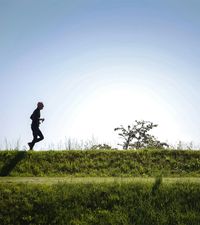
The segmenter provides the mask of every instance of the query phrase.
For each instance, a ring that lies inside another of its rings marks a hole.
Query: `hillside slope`
[[[115,150],[96,150],[82,151],[72,150],[70,151],[30,151],[26,152],[22,151],[0,151],[0,175],[3,176],[120,176],[127,177],[138,176],[149,177],[161,175],[164,176],[200,176],[200,151],[164,150],[141,150],[137,151],[133,150],[123,151]]]

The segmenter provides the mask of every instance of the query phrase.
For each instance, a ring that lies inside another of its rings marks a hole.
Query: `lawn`
[[[134,178],[128,177],[0,177],[0,183],[2,183],[6,184],[11,183],[16,184],[14,183],[35,184],[49,184],[66,183],[81,183],[85,184],[90,183],[97,183],[95,184],[102,183],[140,183],[144,184],[147,183],[153,184],[155,182],[156,178],[148,177],[149,178],[133,177]],[[196,177],[167,177],[163,178],[162,179],[162,183],[166,185],[168,184],[181,183],[200,183],[200,178]]]

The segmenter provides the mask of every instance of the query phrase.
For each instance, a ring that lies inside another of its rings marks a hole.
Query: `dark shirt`
[[[31,126],[34,127],[39,127],[40,121],[40,109],[36,108],[32,114],[30,118],[32,121],[32,122]]]

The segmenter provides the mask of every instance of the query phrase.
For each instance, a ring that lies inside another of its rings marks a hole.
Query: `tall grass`
[[[190,225],[196,225],[200,224],[200,188],[199,184],[178,183],[168,184],[164,184],[157,180],[156,183],[108,183],[95,183],[81,184],[83,183],[68,184],[62,183],[54,185],[35,185],[31,184],[27,185],[17,184],[0,184],[0,225],[9,225],[13,224],[18,225],[57,224],[62,225],[71,224],[76,225],[80,224],[91,225],[119,225],[175,225],[179,224]]]
[[[17,150],[22,149],[21,140],[19,137],[16,141],[9,141],[6,137],[2,143],[0,143],[0,150]],[[24,147],[23,148],[24,150]]]
[[[111,142],[99,142],[97,137],[92,136],[92,137],[86,140],[68,137],[65,137],[64,140],[61,140],[56,143],[51,143],[44,145],[41,142],[39,146],[35,146],[40,150],[91,150],[93,146],[101,144],[101,145],[105,144],[108,145],[112,147],[112,149],[117,149],[122,150],[122,146],[121,148],[116,142],[109,141]],[[21,137],[16,140],[12,140],[12,141],[6,138],[2,141],[0,141],[0,150],[28,150],[29,148],[27,144],[28,141],[25,141],[25,143],[22,142]],[[167,143],[170,147],[170,149],[177,150],[200,150],[200,144],[195,143],[191,141],[191,142],[178,141],[178,142],[171,144],[167,141],[166,140]]]

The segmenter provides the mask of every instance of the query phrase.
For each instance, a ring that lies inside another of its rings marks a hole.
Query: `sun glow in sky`
[[[1,88],[0,101],[1,105],[0,116],[0,143],[4,143],[5,137],[10,141],[14,141],[20,138],[21,145],[25,146],[32,137],[29,118],[38,101],[43,101],[45,106],[41,114],[46,120],[41,126],[45,139],[42,143],[38,143],[36,149],[40,149],[52,143],[56,143],[66,138],[89,139],[93,136],[100,142],[115,144],[120,141],[114,128],[123,125],[131,124],[136,120],[142,119],[154,122],[159,125],[153,133],[158,139],[172,143],[181,140],[187,142],[193,141],[199,145],[200,131],[200,69],[199,65],[200,59],[200,2],[196,0],[170,0],[166,1],[152,0],[140,0],[133,1],[123,0],[73,0],[63,1],[48,0],[10,1],[0,0],[0,27],[1,31],[0,40],[0,82]]]

